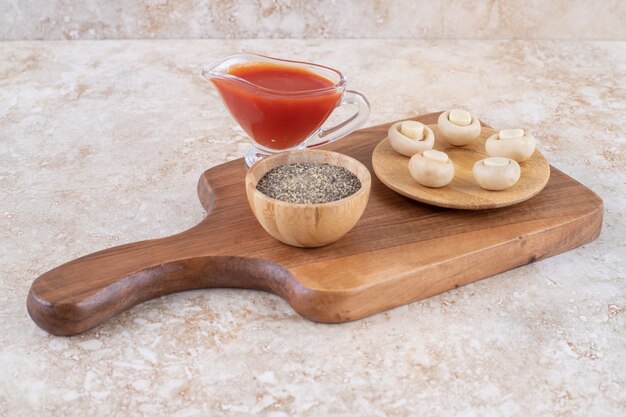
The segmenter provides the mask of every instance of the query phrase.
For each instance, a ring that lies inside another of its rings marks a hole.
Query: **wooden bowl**
[[[264,229],[273,237],[286,244],[298,247],[319,247],[335,242],[351,230],[363,213],[369,197],[371,185],[371,177],[367,168],[354,158],[339,153],[320,150],[301,150],[281,153],[264,159],[256,163],[249,169],[245,179],[246,192],[249,204],[256,218]],[[300,204],[290,203],[271,198],[256,189],[256,185],[263,175],[273,168],[292,163],[327,163],[345,168],[357,176],[361,183],[361,188],[355,193],[343,199],[327,203],[315,204]]]

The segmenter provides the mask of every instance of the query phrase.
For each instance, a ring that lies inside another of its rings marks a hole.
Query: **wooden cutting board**
[[[111,248],[69,262],[43,274],[33,283],[27,299],[28,313],[41,328],[58,335],[73,335],[86,331],[118,313],[146,300],[182,290],[223,287],[246,288],[270,291],[284,298],[299,314],[313,321],[336,323],[358,319],[439,293],[579,246],[596,238],[602,227],[603,202],[596,194],[553,167],[549,182],[541,193],[527,201],[511,207],[478,211],[458,210],[429,206],[404,197],[387,188],[373,175],[370,201],[361,220],[350,233],[335,243],[322,248],[302,249],[287,246],[271,238],[255,220],[246,200],[244,187],[245,163],[240,159],[211,168],[203,173],[198,183],[198,195],[208,214],[200,224],[180,234]],[[371,169],[372,150],[383,139],[390,124],[360,130],[326,148],[353,156]],[[415,118],[426,124],[436,123],[438,112]]]

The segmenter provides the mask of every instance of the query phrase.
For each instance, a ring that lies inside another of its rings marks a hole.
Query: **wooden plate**
[[[455,165],[455,177],[451,183],[441,188],[431,188],[420,185],[411,177],[408,167],[409,158],[392,150],[388,137],[381,141],[375,149],[372,156],[372,164],[376,175],[387,187],[404,196],[423,203],[441,207],[472,210],[489,209],[510,206],[528,200],[540,192],[546,185],[550,176],[550,167],[544,156],[537,149],[528,160],[520,163],[521,171],[520,180],[511,188],[500,191],[488,191],[481,188],[473,179],[472,169],[475,162],[488,156],[484,150],[485,139],[498,132],[483,125],[480,137],[474,144],[463,147],[456,147],[449,144],[441,137],[437,124],[429,125],[435,135],[434,149],[446,152]]]

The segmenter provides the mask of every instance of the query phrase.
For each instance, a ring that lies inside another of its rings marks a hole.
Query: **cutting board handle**
[[[139,303],[171,293],[195,289],[224,287],[235,288],[246,288],[271,291],[289,300],[297,289],[290,273],[272,261],[233,256],[194,256],[202,252],[199,246],[199,230],[193,228],[185,232],[165,238],[138,242],[111,248],[91,254],[67,263],[45,273],[35,280],[28,295],[27,306],[30,316],[40,327],[55,335],[75,335],[94,327],[111,317]]]

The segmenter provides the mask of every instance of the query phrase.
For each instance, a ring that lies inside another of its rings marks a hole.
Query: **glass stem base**
[[[245,157],[245,161],[247,166],[250,167],[255,163],[265,157],[272,155],[272,154],[261,150],[254,146],[253,146],[247,150]]]
[[[251,167],[253,164],[266,157],[274,155],[278,153],[292,151],[290,150],[306,149],[306,142],[298,146],[293,148],[282,150],[278,150],[274,152],[270,152],[260,149],[255,146],[250,147],[245,155],[245,161],[248,167]]]

